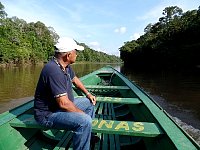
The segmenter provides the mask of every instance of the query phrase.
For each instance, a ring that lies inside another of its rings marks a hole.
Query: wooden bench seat
[[[24,114],[22,115],[17,118],[16,118],[11,121],[10,120],[10,124],[12,127],[16,127],[29,128],[35,128],[47,130],[48,128],[42,126],[38,124],[34,118],[35,117],[31,114]]]
[[[92,125],[92,131],[96,133],[116,134],[123,135],[135,136],[150,137],[155,137],[163,133],[161,131],[155,123],[140,122],[122,121],[107,120],[101,119],[94,119]],[[26,115],[22,115],[18,118],[16,118],[10,122],[10,125],[13,127],[33,128],[44,129],[48,129],[42,126],[41,126],[37,123],[32,115],[24,114]]]
[[[122,121],[106,120],[100,119],[97,119],[93,120],[93,122],[92,131],[98,133],[116,134],[123,135],[135,136],[150,137],[155,137],[161,134],[162,134],[162,132],[159,128],[155,123],[141,122]]]
[[[95,85],[85,85],[86,89],[90,90],[91,89],[99,89],[112,90],[126,90],[131,89],[127,86],[109,86]],[[76,89],[75,85],[73,88]]]
[[[137,98],[124,98],[110,97],[98,97],[100,96],[96,97],[97,102],[102,102],[111,103],[126,104],[135,104],[136,105],[137,104],[141,104],[142,102]],[[85,97],[83,96],[77,96],[77,98],[80,97]]]
[[[95,148],[99,149],[113,149],[117,150],[120,149],[120,146],[123,146],[120,139],[121,139],[119,135],[129,135],[131,140],[131,137],[136,138],[135,136],[140,137],[154,137],[158,136],[163,133],[155,123],[140,122],[122,121],[116,121],[116,119],[113,104],[114,103],[124,104],[124,102],[127,104],[139,104],[141,103],[139,99],[135,98],[122,98],[102,97],[97,97],[97,103],[95,107],[95,111],[96,113],[95,118],[93,122],[92,132],[95,132],[101,138],[100,142],[95,145]],[[32,114],[24,114],[10,121],[10,125],[13,127],[30,128],[36,128],[41,130],[45,134],[44,130],[48,130],[48,129],[39,125],[35,120]],[[59,138],[53,137],[54,140],[55,138],[58,142],[54,150],[61,150],[65,148],[65,147],[69,147],[71,144],[73,134],[69,131],[67,131]],[[47,133],[47,138],[49,135],[49,133]]]
[[[116,95],[124,91],[126,91],[126,92],[130,90],[131,89],[127,86],[111,86],[95,85],[85,85],[85,86],[89,92],[90,92],[96,95],[106,96],[110,95],[114,96],[112,95]],[[78,93],[78,95],[83,95],[83,93],[81,93],[81,91],[74,86],[73,88],[76,93]]]

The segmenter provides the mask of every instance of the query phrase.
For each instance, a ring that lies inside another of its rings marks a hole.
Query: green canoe
[[[177,149],[182,150],[191,150],[200,149],[200,146],[185,132],[173,120],[159,105],[135,84],[116,70],[109,66],[107,66],[91,73],[81,78],[82,81],[86,87],[91,93],[95,94],[98,101],[95,108],[96,112],[95,118],[93,121],[93,131],[100,137],[100,141],[94,145],[91,145],[91,149],[106,150],[134,149],[143,150],[141,149],[158,150],[173,150]],[[72,132],[60,130],[44,128],[37,124],[33,116],[33,100],[30,101],[9,111],[0,114],[0,150],[22,150],[26,149],[35,150],[39,150],[43,149],[48,150],[68,149],[72,149]],[[74,96],[76,97],[85,96],[79,90],[74,87]]]

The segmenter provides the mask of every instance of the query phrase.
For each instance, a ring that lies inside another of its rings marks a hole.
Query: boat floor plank
[[[60,141],[53,150],[59,150],[64,148],[64,149],[68,146],[66,145],[70,145],[70,141],[72,140],[73,134],[72,132],[68,131],[66,133]]]
[[[110,150],[114,150],[112,149],[119,150],[120,148],[120,144],[118,140],[119,139],[119,135],[117,135],[109,134],[109,140]],[[104,119],[106,119],[106,118],[110,120],[115,119],[110,116],[112,115],[108,116]],[[110,107],[114,107],[112,105],[108,105],[108,108],[111,109],[113,109]]]
[[[108,150],[108,149],[112,150],[116,149],[114,150],[119,150],[120,148],[120,144],[118,141],[117,143],[115,139],[116,135],[117,137],[120,135],[111,134],[97,133],[98,137],[99,135],[101,139],[99,143],[96,144],[94,149]],[[95,113],[99,114],[97,113],[102,113],[101,115],[97,115],[98,117],[98,119],[115,119],[111,117],[114,115],[112,114],[111,107],[112,107],[114,106],[110,103],[103,103],[101,102],[99,106],[100,106],[100,109]]]

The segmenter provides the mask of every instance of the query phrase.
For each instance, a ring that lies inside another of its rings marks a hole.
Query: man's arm
[[[72,81],[74,85],[78,88],[86,95],[89,100],[90,98],[90,100],[94,106],[96,103],[96,97],[94,96],[90,93],[88,91],[83,84],[79,79],[79,78],[75,76]]]
[[[56,98],[56,100],[58,104],[61,109],[69,112],[78,112],[85,113],[83,111],[76,107],[73,103],[74,102],[72,102],[68,99],[67,95],[66,95]]]

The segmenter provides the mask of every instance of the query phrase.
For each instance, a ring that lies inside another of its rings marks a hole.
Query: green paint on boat
[[[91,73],[81,78],[87,89],[91,92],[96,95],[97,101],[95,108],[95,118],[92,123],[93,131],[101,138],[100,142],[92,146],[92,149],[105,150],[110,149],[114,150],[127,149],[137,149],[158,150],[162,149],[171,150],[196,150],[200,149],[200,146],[183,130],[173,120],[161,107],[139,87],[135,83],[131,81],[118,71],[109,66],[107,66]],[[72,141],[73,133],[70,131],[66,131],[53,129],[49,129],[42,127],[34,120],[33,113],[33,100],[30,101],[9,111],[0,114],[0,150],[23,150],[27,149],[32,150],[57,150],[72,149]],[[75,97],[81,97],[85,95],[74,87],[74,92]]]

